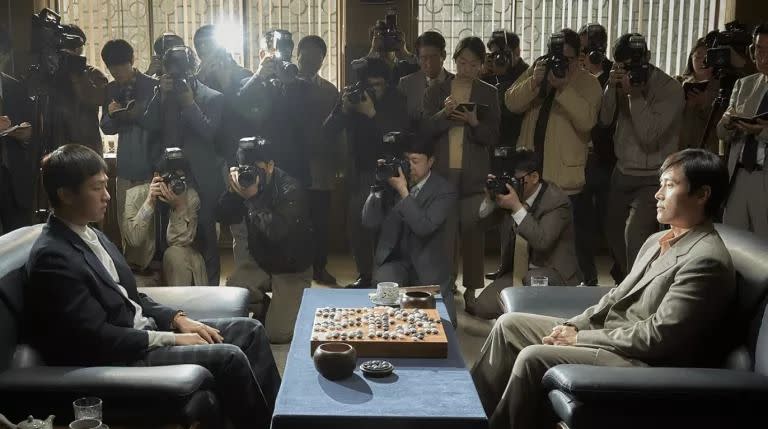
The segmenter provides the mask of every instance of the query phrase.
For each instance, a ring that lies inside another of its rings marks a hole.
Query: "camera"
[[[600,24],[587,24],[586,28],[587,40],[587,46],[582,50],[587,56],[589,62],[594,65],[601,64],[606,57],[605,55],[607,48],[606,44],[602,41],[605,39],[605,30]]]
[[[628,73],[631,86],[639,86],[647,82],[649,75],[649,64],[647,60],[647,47],[645,39],[642,35],[636,34],[629,37],[630,57],[630,63],[628,67]]]
[[[496,67],[502,68],[506,67],[510,64],[512,55],[507,43],[506,32],[507,31],[500,30],[496,31],[493,31],[489,45],[496,45],[497,50],[488,54],[490,59]]]
[[[381,49],[388,52],[395,51],[399,48],[401,41],[397,26],[397,12],[395,8],[389,8],[386,12],[384,21],[378,23]]]
[[[705,61],[705,66],[713,69],[714,74],[719,74],[719,72],[732,68],[731,59],[731,48],[737,51],[743,53],[745,48],[751,43],[751,37],[746,28],[743,24],[734,21],[725,24],[726,29],[723,31],[713,31],[706,35],[705,39],[705,43],[707,50]]]
[[[180,148],[173,147],[171,148],[166,148],[163,157],[164,162],[163,171],[161,175],[163,181],[175,195],[180,195],[186,191],[188,186],[185,172],[186,170],[186,162],[183,153]]]
[[[286,30],[272,30],[273,45],[275,50],[274,58],[278,61],[277,65],[281,68],[284,73],[289,76],[295,78],[298,74],[298,68],[296,64],[291,63],[292,55],[294,47],[294,43],[292,39],[292,33]]]
[[[262,189],[266,181],[266,175],[264,170],[254,165],[256,161],[266,157],[264,153],[259,153],[264,151],[264,147],[267,143],[264,139],[257,137],[246,137],[239,140],[237,154],[239,165],[237,169],[238,173],[238,183],[240,187],[245,188],[249,187],[256,183],[257,176],[259,180],[259,188]]]
[[[163,57],[163,68],[165,73],[171,76],[174,82],[174,92],[180,92],[184,91],[194,74],[197,64],[195,56],[191,49],[185,46],[176,46],[166,51]]]
[[[492,173],[496,178],[486,180],[486,188],[489,192],[491,198],[494,199],[498,195],[506,195],[510,193],[506,185],[508,184],[512,187],[520,198],[522,198],[523,192],[523,183],[514,177],[515,165],[515,154],[516,152],[514,147],[496,147],[491,160],[491,165]]]
[[[386,148],[386,152],[383,156],[384,164],[377,164],[376,173],[376,178],[377,182],[384,183],[387,179],[400,176],[399,170],[401,168],[406,179],[410,176],[410,162],[401,156],[408,144],[406,134],[399,132],[389,132],[384,134],[383,138],[383,142]]]
[[[344,87],[343,92],[345,98],[352,104],[358,104],[363,101],[365,97],[371,97],[372,89],[368,84],[366,77],[366,73],[368,65],[367,60],[368,59],[363,58],[352,61],[351,66],[357,77],[357,83]]]
[[[61,16],[49,9],[44,7],[38,14],[32,16],[31,43],[30,51],[37,57],[37,61],[33,66],[34,70],[42,73],[48,77],[52,77],[61,71],[72,74],[83,73],[86,69],[85,57],[69,53],[63,50],[74,50],[83,45],[84,41],[79,35],[67,33],[61,23]]]
[[[548,55],[546,58],[548,68],[556,78],[564,78],[567,73],[569,65],[569,59],[564,55],[565,38],[562,32],[552,34],[550,37]]]

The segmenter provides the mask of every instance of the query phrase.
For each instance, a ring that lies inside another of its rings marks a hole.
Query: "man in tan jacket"
[[[657,203],[657,221],[672,228],[651,236],[645,243],[632,270],[622,283],[581,314],[566,321],[552,317],[520,313],[509,313],[498,319],[471,374],[489,419],[491,429],[546,427],[545,399],[540,380],[549,368],[564,363],[587,364],[606,366],[683,366],[711,364],[722,357],[723,350],[708,340],[713,332],[721,330],[735,293],[735,276],[730,255],[711,223],[724,199],[728,184],[726,168],[716,155],[700,149],[690,149],[670,155],[661,167],[661,185],[655,196]]]
[[[147,268],[154,258],[158,245],[156,241],[156,225],[165,223],[158,220],[161,212],[160,203],[168,204],[167,225],[162,260],[164,283],[170,286],[204,285],[208,283],[204,261],[199,251],[193,247],[197,233],[198,215],[200,207],[200,198],[195,189],[189,186],[183,190],[165,181],[159,174],[149,183],[137,185],[127,190],[124,212],[123,230],[126,257],[131,264],[141,269]],[[178,148],[168,148],[166,152],[162,171],[173,170],[178,176],[184,173],[182,168],[176,169],[170,166],[179,159],[168,161],[169,154],[182,153]]]
[[[563,29],[550,39],[549,54],[536,62],[534,67],[528,69],[505,94],[505,103],[510,112],[525,113],[517,146],[535,151],[543,161],[542,179],[561,188],[571,201],[576,234],[577,255],[588,255],[591,249],[582,245],[595,238],[581,235],[589,229],[590,219],[584,218],[589,205],[582,196],[582,190],[585,184],[585,168],[591,131],[596,124],[601,101],[601,88],[597,79],[581,67],[578,58],[581,50],[579,34],[569,29]],[[564,78],[557,78],[551,69],[551,56],[558,51],[559,40],[563,42],[562,54],[568,60],[568,67]],[[580,258],[579,263],[582,272],[588,268],[590,258]]]

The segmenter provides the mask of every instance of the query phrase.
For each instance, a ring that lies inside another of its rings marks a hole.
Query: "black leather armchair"
[[[23,270],[32,246],[41,231],[41,224],[11,232],[0,238],[0,412],[13,421],[20,421],[30,414],[37,416],[57,415],[57,424],[68,424],[73,418],[72,401],[83,396],[97,396],[103,399],[105,420],[110,424],[132,425],[165,424],[171,423],[189,425],[194,422],[201,422],[207,427],[222,427],[218,402],[212,391],[213,377],[207,369],[197,365],[180,365],[157,367],[46,367],[33,349],[23,344],[21,318],[24,307],[35,303],[23,302]],[[140,289],[155,300],[175,308],[183,309],[194,319],[247,316],[248,290],[240,288],[208,287],[156,287]],[[77,340],[73,339],[72,346],[77,348]]]
[[[748,232],[717,224],[717,229],[731,254],[737,274],[737,307],[734,312],[738,329],[733,330],[733,350],[721,368],[617,368],[582,365],[558,365],[547,372],[542,381],[555,414],[569,429],[636,428],[678,428],[685,427],[706,428],[747,427],[747,422],[764,421],[765,409],[761,408],[768,404],[768,314],[766,310],[768,286],[768,243]],[[502,298],[507,310],[546,314],[566,318],[579,313],[596,301],[611,288],[580,287],[575,288],[510,288],[502,291]]]

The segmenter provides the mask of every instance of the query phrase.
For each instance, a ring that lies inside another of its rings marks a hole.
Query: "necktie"
[[[748,134],[746,137],[741,159],[741,163],[744,169],[751,173],[757,165],[757,140],[754,134]],[[757,115],[764,113],[768,111],[768,91],[763,97],[755,115]]]
[[[534,151],[538,156],[541,163],[542,161],[542,167],[540,173],[543,177],[543,171],[544,149],[546,133],[551,109],[556,94],[556,90],[551,90],[544,99],[539,111],[539,114],[535,125],[534,134]]]

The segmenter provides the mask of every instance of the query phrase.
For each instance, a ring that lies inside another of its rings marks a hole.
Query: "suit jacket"
[[[33,246],[26,266],[27,282],[24,292],[25,306],[24,338],[40,353],[47,364],[81,366],[125,363],[141,359],[148,349],[148,332],[133,328],[134,308],[121,292],[102,263],[83,240],[64,223],[54,216],[50,216],[40,235]],[[156,303],[145,295],[137,292],[134,276],[118,249],[99,230],[94,230],[103,246],[112,259],[119,275],[120,283],[133,301],[140,305],[145,316],[155,319],[158,330],[170,331],[175,310]]]
[[[218,157],[214,141],[219,128],[223,106],[223,99],[220,93],[198,83],[194,95],[194,104],[182,109],[179,113],[179,121],[178,142],[165,142],[165,144],[181,144],[185,158],[189,165],[201,202],[201,210],[207,212],[213,212],[218,198],[225,189],[223,174],[223,161]],[[165,133],[163,118],[163,104],[160,91],[157,92],[147,108],[143,123],[145,127]]]
[[[427,78],[423,69],[401,78],[398,85],[400,92],[407,97],[407,107],[408,115],[412,130],[418,130],[423,117],[423,103],[424,97],[427,87]],[[446,79],[452,79],[455,75],[444,69],[443,70]]]
[[[393,208],[386,207],[380,192],[371,192],[363,207],[362,218],[364,226],[371,228],[381,227],[381,231],[373,260],[378,268],[397,254],[402,255],[402,236],[407,238],[407,255],[419,281],[424,284],[442,284],[450,277],[451,262],[446,251],[449,247],[447,216],[457,209],[457,194],[454,185],[433,171],[421,189],[415,197],[409,196],[396,202]]]
[[[571,78],[567,86],[556,92],[550,112],[544,139],[543,168],[543,179],[555,184],[570,194],[580,192],[585,182],[584,170],[592,128],[596,125],[601,101],[601,90],[597,79],[585,70],[579,70]],[[505,103],[510,112],[525,114],[516,146],[535,150],[535,129],[544,100],[539,95],[539,89],[532,86],[534,66],[530,66],[505,94]]]
[[[304,125],[305,137],[309,151],[309,160],[311,180],[311,190],[330,190],[333,188],[337,167],[341,164],[337,161],[342,155],[340,148],[338,136],[330,137],[323,134],[323,124],[334,108],[339,99],[339,93],[335,85],[318,75],[315,80],[308,85],[309,90],[305,95],[306,121]]]
[[[478,118],[480,123],[477,127],[465,126],[462,165],[462,182],[458,190],[461,195],[469,195],[483,192],[490,167],[490,156],[489,149],[497,145],[499,137],[501,116],[497,91],[495,87],[476,78],[471,89],[470,102],[487,105],[488,109],[484,117]],[[433,170],[445,177],[449,177],[449,130],[455,123],[447,118],[443,108],[445,99],[451,95],[451,83],[453,79],[448,80],[428,88],[424,97],[424,131],[428,137],[436,140],[435,151],[436,160]]]
[[[768,91],[768,77],[761,73],[757,73],[740,79],[735,83],[727,112],[738,113],[744,115],[755,115],[763,98]],[[735,128],[731,130],[725,128],[726,121],[721,119],[717,126],[718,137],[730,145],[728,164],[729,175],[732,180],[744,146],[745,138],[744,133]],[[768,144],[768,129],[764,129],[761,133],[755,136],[758,144]],[[764,169],[764,182],[768,185],[768,170]]]
[[[628,358],[659,366],[690,366],[718,364],[729,342],[728,327],[724,320],[735,299],[735,275],[730,254],[710,222],[694,227],[665,253],[657,258],[660,251],[659,239],[669,231],[662,231],[651,236],[642,247],[629,275],[596,304],[568,321],[579,329],[576,345],[582,347],[603,348]]]
[[[529,263],[541,267],[550,268],[557,271],[567,286],[577,285],[581,282],[582,276],[579,270],[575,247],[575,232],[570,201],[569,197],[558,187],[554,184],[543,182],[541,190],[536,200],[521,224],[517,225],[515,221],[509,235],[502,235],[502,248],[507,251],[501,253],[509,256],[502,261],[501,268],[502,273],[510,272],[513,268],[515,242],[518,233],[528,242],[530,252]],[[507,210],[497,210],[497,215],[511,216]]]
[[[34,187],[39,171],[39,161],[40,155],[39,144],[33,141],[27,142],[22,142],[10,137],[1,137],[0,142],[0,166],[8,171],[9,187],[13,192],[13,197],[18,207],[31,210],[33,206]],[[33,122],[33,105],[23,85],[11,76],[1,73],[0,78],[2,82],[2,115],[8,116],[14,126],[23,122]],[[0,175],[0,180],[4,179]]]

